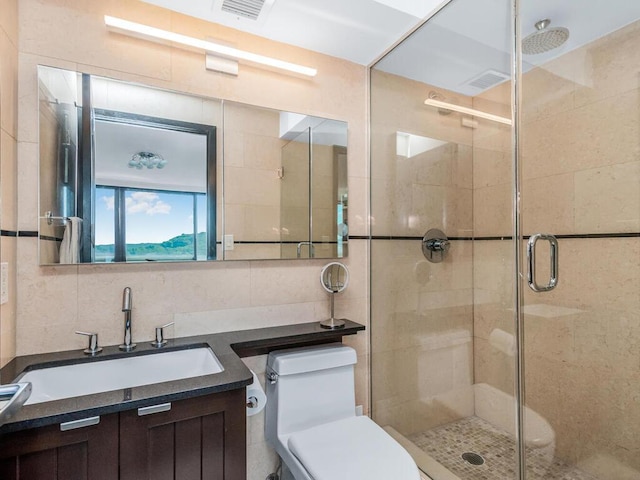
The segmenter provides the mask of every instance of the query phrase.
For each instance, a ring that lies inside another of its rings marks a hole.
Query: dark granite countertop
[[[347,321],[345,328],[334,330],[322,329],[317,322],[178,338],[169,341],[167,345],[159,349],[152,347],[149,342],[140,342],[133,352],[120,352],[117,346],[104,347],[103,351],[94,357],[87,356],[80,350],[58,352],[17,357],[0,370],[0,384],[13,383],[22,372],[39,368],[105,360],[206,346],[210,347],[224,368],[220,373],[168,382],[154,384],[23,406],[19,412],[0,428],[0,434],[127,410],[209,394],[242,388],[251,383],[252,375],[240,358],[250,356],[264,354],[276,349],[318,344],[341,340],[343,335],[353,335],[366,328],[355,322]]]

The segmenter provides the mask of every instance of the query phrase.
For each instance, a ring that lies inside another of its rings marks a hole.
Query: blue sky
[[[184,233],[191,233],[193,229],[193,217],[192,196],[190,195],[144,191],[131,191],[126,193],[127,243],[161,242]],[[97,245],[110,244],[114,243],[114,197],[112,189],[96,188],[95,217],[95,241]],[[203,194],[200,198],[198,208],[198,231],[206,231],[206,202]]]

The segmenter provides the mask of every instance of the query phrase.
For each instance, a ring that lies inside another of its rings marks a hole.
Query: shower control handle
[[[430,229],[425,234],[422,241],[422,252],[426,259],[433,263],[439,263],[443,261],[451,246],[451,244],[444,232],[438,229]]]
[[[436,239],[431,239],[427,241],[427,249],[434,251],[444,251],[444,252],[448,251],[450,247],[450,243],[447,239],[443,239],[435,238]]]
[[[559,262],[559,250],[557,238],[550,234],[542,234],[538,233],[531,236],[527,244],[527,252],[528,266],[527,279],[529,287],[535,292],[546,292],[554,289],[558,285]],[[537,283],[536,278],[536,266],[535,249],[537,241],[542,239],[549,241],[550,247],[550,278],[548,284],[542,286]]]

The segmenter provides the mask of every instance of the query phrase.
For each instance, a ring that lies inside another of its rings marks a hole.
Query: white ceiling
[[[465,85],[467,81],[490,69],[509,74],[511,25],[510,16],[511,1],[505,0],[377,0],[267,0],[263,13],[257,20],[243,19],[221,11],[222,0],[142,0],[159,6],[268,38],[352,61],[368,66],[404,35],[442,5],[449,3],[443,10],[376,66],[380,69],[469,95],[479,94],[481,90]],[[525,70],[579,47],[640,18],[640,0],[523,0],[520,5],[523,37],[535,31],[534,22],[549,17],[553,26],[566,26],[572,32],[567,43],[554,51],[536,56],[525,56]]]
[[[510,2],[503,0],[454,0],[377,64],[376,68],[471,96],[481,93],[482,89],[468,85],[468,81],[488,70],[494,70],[509,75],[511,58],[511,37]],[[570,37],[564,45],[547,53],[536,55],[523,55],[523,68],[525,72],[537,65],[541,65],[622,27],[640,19],[640,1],[618,0],[526,0],[521,2],[521,26],[523,38],[536,31],[534,24],[540,19],[551,18],[551,26],[562,26],[570,29]],[[576,72],[554,71],[558,75],[571,75],[574,82],[580,78]]]
[[[202,193],[206,193],[206,139],[204,135],[136,125],[95,120],[95,182],[99,185],[103,185]],[[149,152],[161,155],[168,162],[163,169],[132,168],[127,165],[129,161],[137,152]]]
[[[220,10],[221,0],[143,0],[143,1],[215,23],[221,24],[257,35],[366,65],[370,63],[440,4],[442,0],[274,0],[264,18],[260,17],[257,21],[226,14]]]

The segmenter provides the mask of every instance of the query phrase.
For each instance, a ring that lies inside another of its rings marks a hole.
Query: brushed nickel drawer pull
[[[167,403],[138,408],[138,416],[142,416],[147,415],[163,412],[171,410],[171,402]]]
[[[60,431],[67,431],[80,428],[96,425],[100,422],[100,416],[93,416],[95,417],[90,417],[72,421],[66,422],[60,424]]]

